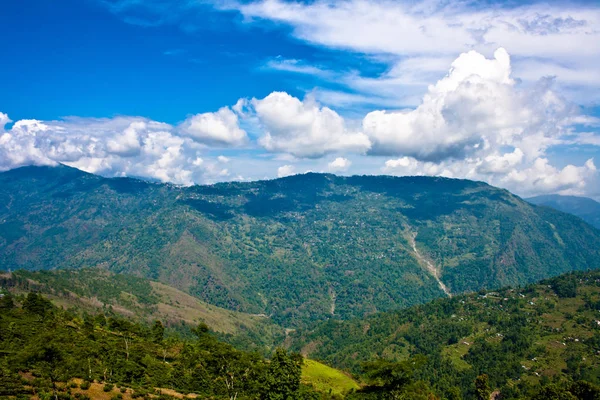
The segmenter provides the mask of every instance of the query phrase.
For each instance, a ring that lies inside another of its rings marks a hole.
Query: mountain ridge
[[[0,262],[4,269],[42,269],[96,267],[158,280],[220,307],[249,313],[273,315],[276,322],[291,327],[327,317],[348,318],[425,302],[446,295],[424,260],[429,260],[450,292],[455,293],[529,282],[575,269],[588,269],[600,265],[600,233],[578,219],[564,213],[532,205],[506,191],[478,182],[437,177],[343,176],[313,173],[266,181],[221,183],[208,186],[181,187],[126,178],[104,178],[64,166],[56,167],[31,167],[0,173]]]
[[[593,199],[585,197],[560,195],[556,194],[551,194],[549,195],[545,195],[537,196],[525,199],[526,201],[538,205],[550,207],[563,212],[566,212],[579,217],[591,225],[600,230],[600,203]]]

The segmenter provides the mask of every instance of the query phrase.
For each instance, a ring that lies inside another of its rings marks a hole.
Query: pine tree
[[[297,398],[300,385],[302,358],[299,354],[288,354],[285,349],[278,348],[272,357],[266,373],[264,386],[260,398],[266,400],[289,400]]]

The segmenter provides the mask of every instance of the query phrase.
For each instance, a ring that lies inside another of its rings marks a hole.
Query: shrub
[[[121,387],[120,390],[121,393],[126,393],[127,389],[125,387]]]
[[[104,393],[105,392],[109,392],[113,390],[114,386],[114,385],[110,383],[106,383],[103,388]]]
[[[146,397],[148,393],[147,391],[143,389],[138,389],[140,390],[134,390],[136,391],[132,394],[132,398],[134,399],[138,398],[142,398]]]
[[[81,389],[84,390],[88,390],[90,388],[91,384],[89,381],[84,381],[80,386]]]

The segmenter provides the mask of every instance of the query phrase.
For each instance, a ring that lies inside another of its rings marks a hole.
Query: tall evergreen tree
[[[284,349],[278,347],[272,357],[265,376],[264,386],[260,398],[263,400],[288,400],[297,399],[300,385],[302,358],[299,354],[290,354]]]

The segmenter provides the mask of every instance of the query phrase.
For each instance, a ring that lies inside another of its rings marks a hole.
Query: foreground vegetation
[[[445,299],[391,313],[381,313],[363,320],[333,321],[316,325],[313,329],[291,333],[292,348],[326,363],[318,362],[278,348],[268,357],[238,349],[219,340],[205,323],[196,324],[185,336],[167,334],[162,322],[136,323],[113,314],[77,314],[57,307],[36,292],[14,295],[6,292],[0,299],[0,397],[16,398],[129,400],[135,398],[195,397],[221,399],[408,399],[549,400],[600,399],[600,271],[568,274],[520,289],[505,289]],[[348,373],[331,368],[327,364],[345,369]]]
[[[130,398],[163,396],[192,393],[203,398],[317,399],[322,397],[309,386],[301,384],[302,357],[278,348],[268,360],[257,354],[240,351],[216,339],[205,324],[200,324],[192,330],[195,339],[184,340],[173,337],[165,337],[163,324],[159,320],[149,327],[114,316],[107,317],[102,314],[79,316],[57,308],[37,293],[31,292],[25,297],[16,297],[6,293],[0,300],[0,396],[24,398],[35,396],[41,399],[59,398],[63,399],[82,398],[82,393],[70,389],[90,390],[98,387],[91,383],[102,383],[104,392],[116,392],[115,387],[122,388],[111,399],[121,399],[125,393]],[[79,379],[80,384],[73,384],[73,378]]]
[[[285,335],[283,328],[276,325],[266,315],[254,315],[228,310],[209,304],[176,289],[158,282],[125,274],[116,275],[106,270],[84,268],[75,270],[31,271],[20,270],[9,273],[0,273],[0,285],[15,294],[33,291],[40,293],[62,308],[83,311],[93,314],[120,315],[139,322],[149,324],[156,320],[161,320],[167,330],[184,336],[189,335],[189,327],[203,322],[210,326],[214,334],[221,339],[243,349],[257,351],[265,354],[273,349],[275,344],[282,342]]]

